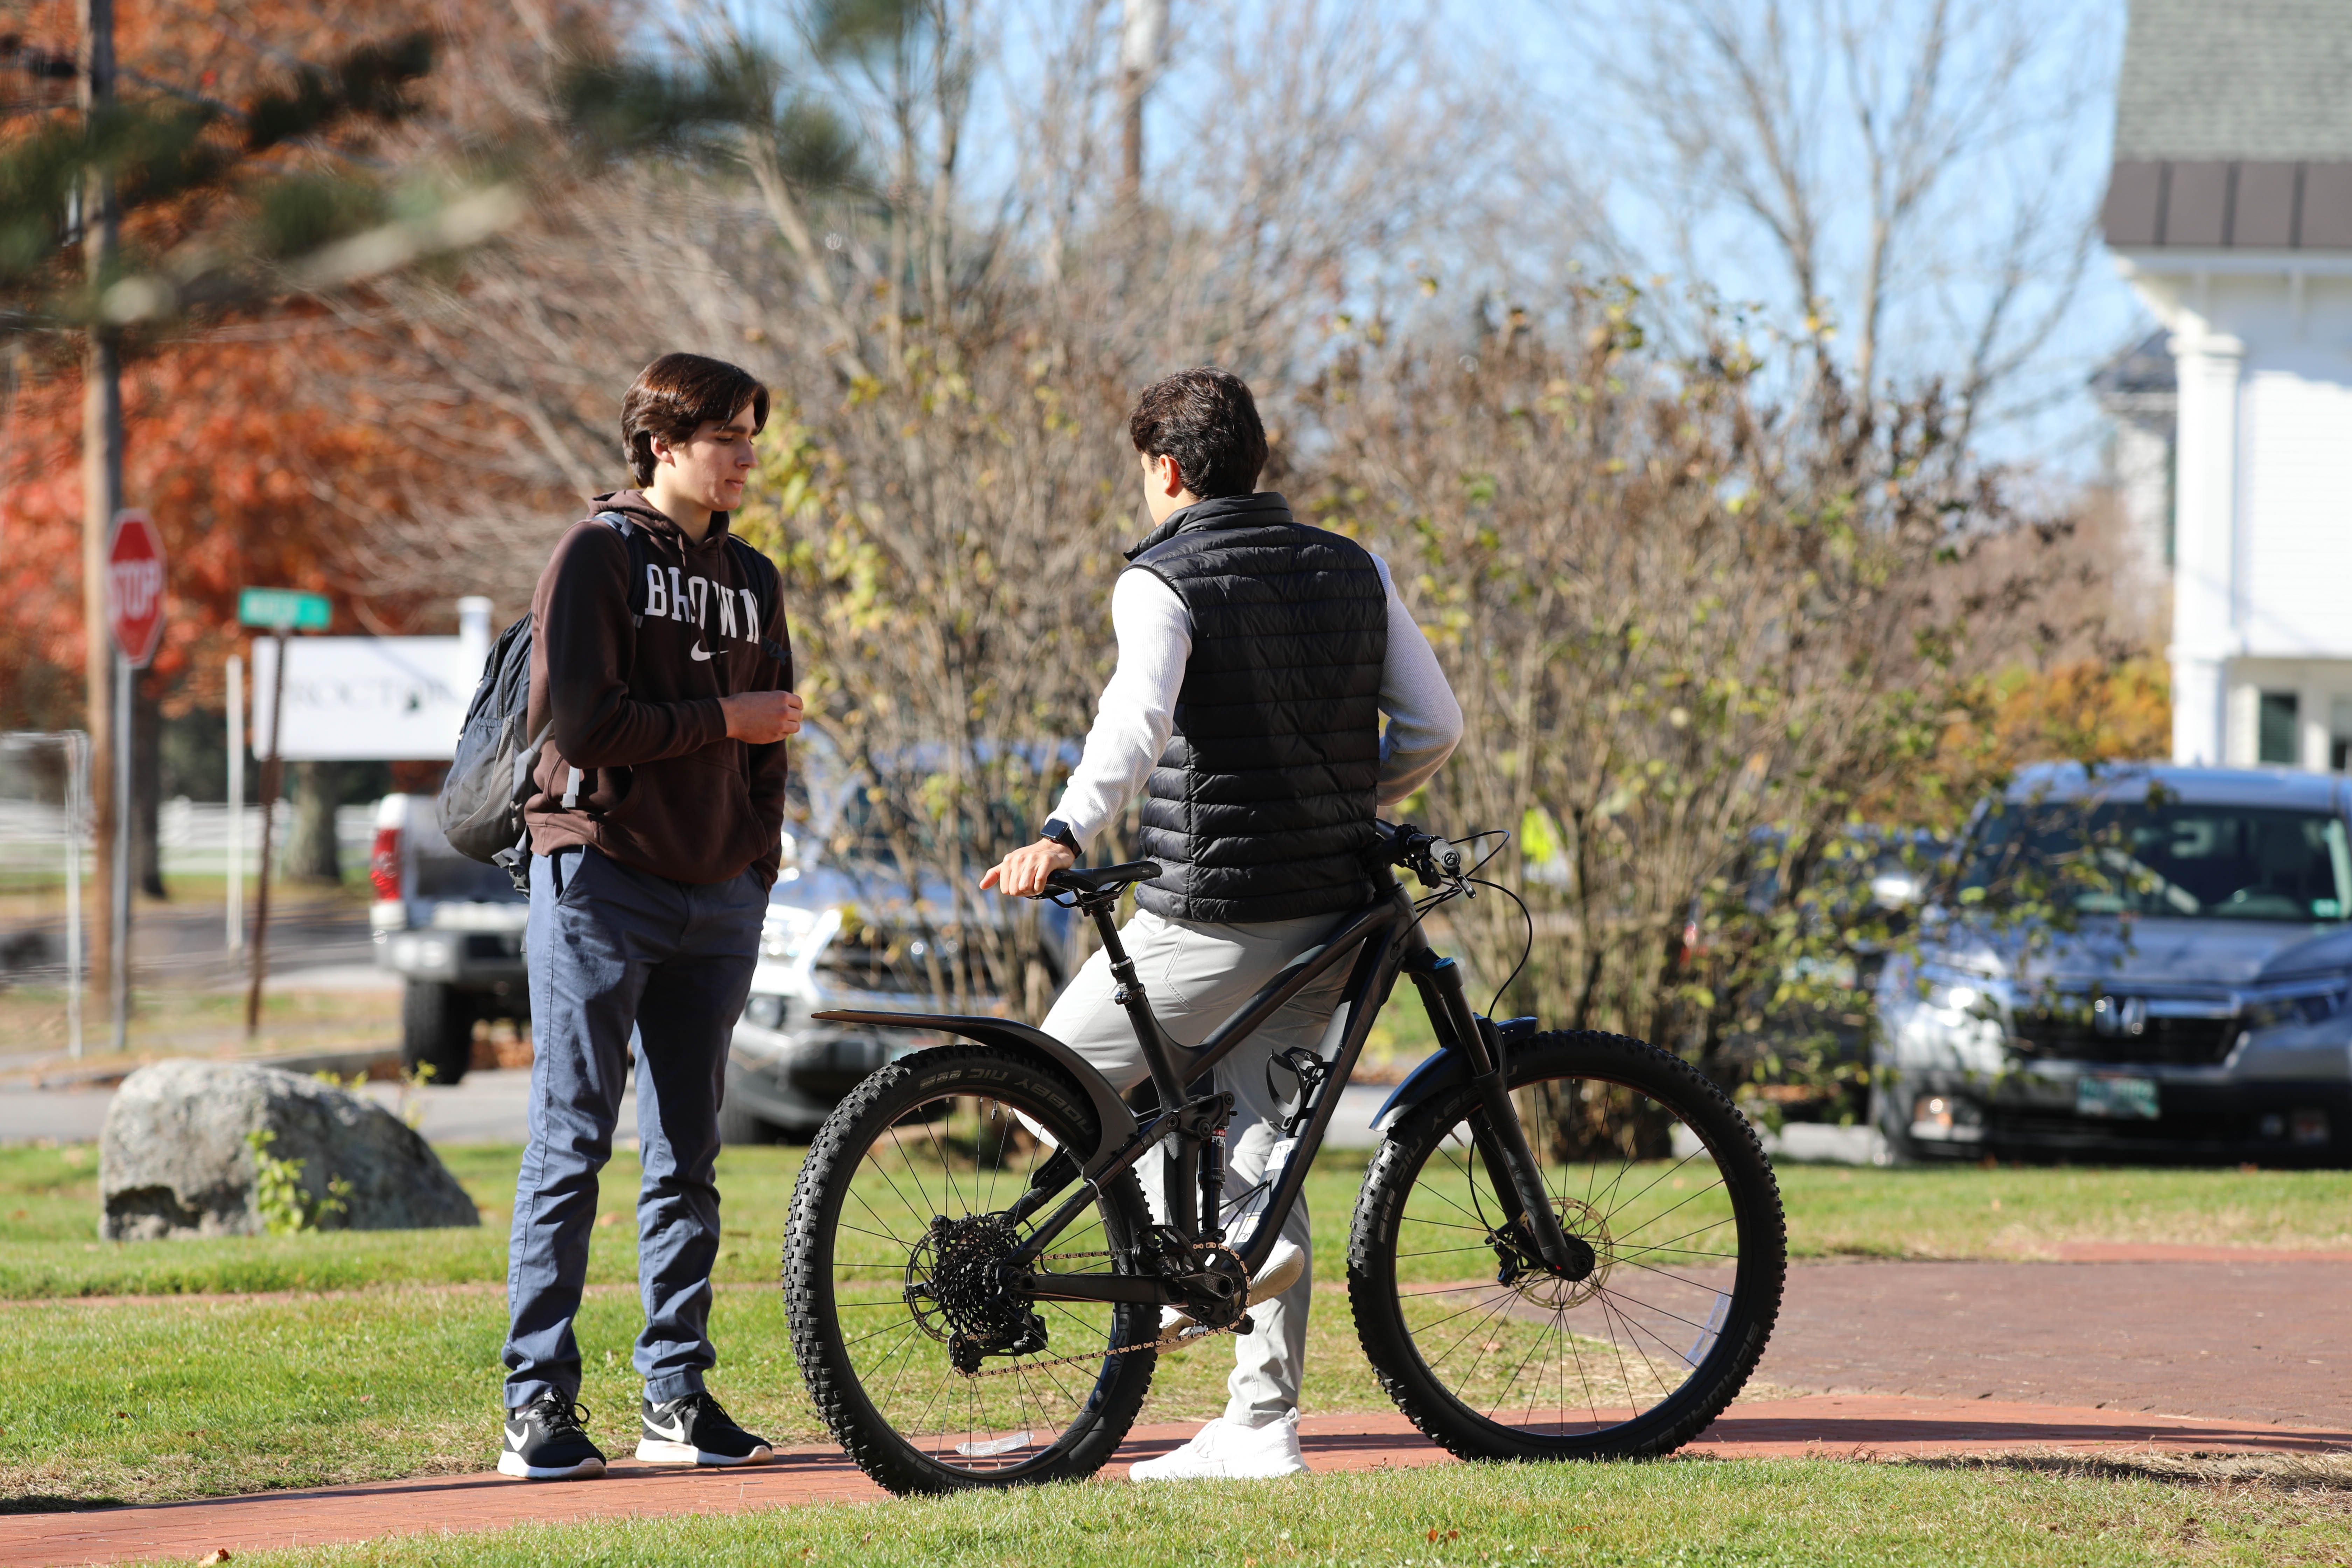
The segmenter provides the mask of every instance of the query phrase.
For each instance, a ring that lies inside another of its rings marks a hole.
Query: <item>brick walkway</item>
[[[221,1546],[235,1553],[413,1534],[484,1531],[523,1522],[741,1511],[811,1503],[877,1501],[885,1495],[835,1450],[794,1450],[772,1466],[743,1471],[682,1472],[621,1460],[602,1481],[532,1486],[489,1475],[440,1478],[74,1513],[0,1516],[0,1566],[33,1568],[162,1559],[191,1562]],[[2011,1451],[2318,1453],[2352,1447],[2352,1434],[2086,1409],[1885,1396],[1822,1395],[1738,1405],[1685,1452],[1719,1458],[1912,1457]],[[1312,1468],[1323,1473],[1450,1462],[1398,1415],[1307,1417],[1301,1439]],[[1104,1477],[1121,1478],[1131,1462],[1168,1450],[1194,1429],[1187,1426],[1139,1428]]]
[[[1932,1262],[1803,1264],[1791,1268],[1784,1306],[1757,1377],[1781,1389],[1887,1394],[2200,1415],[2233,1421],[2352,1430],[2352,1260],[2302,1255],[2231,1255],[2185,1247],[2143,1261],[2150,1248],[2115,1248],[2136,1260],[2037,1263]]]

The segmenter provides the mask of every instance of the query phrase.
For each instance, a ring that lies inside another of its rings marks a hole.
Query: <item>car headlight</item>
[[[773,1029],[781,1027],[786,1016],[786,999],[781,994],[754,993],[748,997],[744,1011],[744,1020],[760,1026]]]
[[[1975,976],[1930,973],[1925,977],[1922,998],[1927,1007],[1950,1014],[1973,1017],[1995,1016],[2000,1009],[2000,999],[1990,984]]]
[[[2291,1025],[2305,1026],[2322,1023],[2344,1012],[2352,1001],[2352,973],[2319,977],[2310,981],[2279,986],[2256,994],[2248,1004],[2244,1013],[2250,1027],[2262,1028]]]

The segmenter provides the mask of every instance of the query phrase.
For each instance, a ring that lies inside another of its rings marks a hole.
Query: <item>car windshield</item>
[[[1988,814],[1973,837],[1957,883],[1962,900],[2008,905],[2036,898],[2085,914],[2309,922],[2340,921],[2352,905],[2352,851],[2342,819],[2325,813],[2261,807],[2156,802],[2101,805],[2086,811],[2077,803],[2005,802]]]

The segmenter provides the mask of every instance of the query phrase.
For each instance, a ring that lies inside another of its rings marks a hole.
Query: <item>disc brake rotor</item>
[[[1555,1211],[1562,1232],[1591,1247],[1593,1257],[1592,1268],[1581,1278],[1571,1280],[1546,1267],[1529,1241],[1521,1238],[1517,1224],[1488,1234],[1499,1259],[1497,1280],[1530,1302],[1552,1312],[1572,1309],[1592,1299],[1604,1287],[1614,1262],[1613,1239],[1601,1213],[1582,1199],[1564,1198],[1558,1201]]]

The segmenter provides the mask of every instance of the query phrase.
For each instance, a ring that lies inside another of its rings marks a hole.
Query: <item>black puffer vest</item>
[[[1354,910],[1372,896],[1363,858],[1376,817],[1380,742],[1378,701],[1388,639],[1385,595],[1374,558],[1349,539],[1296,522],[1278,493],[1202,500],[1171,516],[1129,556],[1133,565],[1167,582],[1191,614],[1192,647],[1175,712],[1175,731],[1145,787],[1139,853],[1163,865],[1164,876],[1138,889],[1141,907],[1163,917],[1223,924],[1297,919]]]

